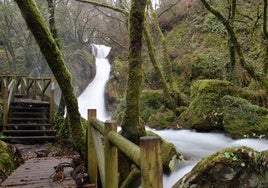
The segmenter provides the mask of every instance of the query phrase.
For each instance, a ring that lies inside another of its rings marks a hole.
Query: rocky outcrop
[[[259,152],[247,147],[241,146],[239,147],[234,147],[225,149],[219,152],[213,154],[207,157],[202,160],[187,174],[176,183],[172,188],[205,188],[209,187],[226,188],[253,188],[257,187],[262,188],[267,187],[268,183],[268,151]]]
[[[268,137],[268,109],[266,108],[251,104],[249,101],[240,97],[241,93],[239,89],[235,88],[230,82],[218,80],[199,80],[194,83],[191,89],[191,101],[189,106],[181,115],[176,123],[179,126],[183,128],[195,129],[202,132],[211,131],[222,131],[228,133],[233,138],[264,138]]]

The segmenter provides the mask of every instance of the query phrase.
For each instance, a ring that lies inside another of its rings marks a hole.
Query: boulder
[[[187,174],[176,183],[172,188],[205,188],[209,187],[226,188],[232,187],[239,188],[253,188],[258,187],[262,188],[267,187],[268,183],[268,151],[259,152],[247,147],[242,146],[236,147],[228,148],[213,154],[203,159]]]
[[[242,137],[251,138],[268,138],[268,109],[266,108],[251,104],[250,102],[245,99],[237,97],[226,95],[221,100],[222,111],[223,123],[224,131],[234,138],[244,138]]]
[[[176,123],[179,127],[186,128],[195,129],[198,131],[204,131],[223,130],[223,119],[220,99],[226,95],[237,95],[237,91],[233,85],[229,81],[215,80],[198,80],[192,85],[191,90],[191,101],[188,108],[180,115],[179,119]]]

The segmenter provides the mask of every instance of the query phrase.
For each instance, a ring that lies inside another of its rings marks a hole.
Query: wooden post
[[[163,188],[163,179],[162,181],[163,175],[162,165],[161,152],[161,140],[159,137],[155,136],[146,136],[140,138],[141,156],[140,161],[141,165],[142,187],[145,188]]]
[[[88,109],[88,120],[89,124],[87,128],[87,137],[86,135],[87,141],[87,151],[86,162],[87,172],[89,176],[89,183],[91,184],[95,184],[97,188],[97,180],[98,176],[97,169],[98,171],[97,162],[97,158],[94,146],[92,134],[92,126],[90,123],[90,118],[92,117],[96,117],[96,109]]]
[[[109,132],[113,131],[117,132],[117,126],[115,121],[110,120],[105,122],[105,135],[104,139],[105,147],[105,184],[104,188],[118,188],[118,154],[117,149],[109,140],[107,136],[109,133]]]
[[[4,101],[3,100],[4,105],[3,108],[3,130],[5,130],[7,125],[8,111],[8,86],[5,86],[3,90],[4,90],[3,93],[3,97],[4,95],[3,99]]]
[[[54,98],[55,86],[54,79],[52,76],[51,80],[51,84],[50,95],[50,118],[49,116],[50,123],[53,123],[54,117]]]

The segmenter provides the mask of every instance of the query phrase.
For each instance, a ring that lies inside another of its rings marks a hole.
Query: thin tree
[[[131,0],[131,7],[129,17],[129,38],[130,42],[129,51],[128,61],[129,65],[128,70],[128,77],[126,93],[126,106],[125,113],[123,118],[122,127],[122,135],[135,143],[139,143],[139,137],[145,135],[145,127],[141,124],[140,113],[140,97],[142,81],[142,49],[143,25],[145,18],[145,8],[148,0]]]
[[[15,0],[15,1],[20,9],[23,16],[28,27],[33,34],[46,60],[58,83],[60,87],[66,102],[68,117],[69,115],[70,129],[71,135],[75,146],[77,150],[83,158],[85,155],[85,138],[83,132],[81,121],[80,114],[78,110],[78,104],[76,96],[74,95],[73,88],[71,80],[71,75],[67,68],[66,68],[64,59],[62,54],[50,32],[34,0],[25,0],[23,1],[19,0]]]
[[[49,19],[49,24],[51,33],[56,43],[60,50],[61,48],[60,37],[56,26],[55,15],[55,6],[53,0],[47,0],[48,8],[49,14],[50,12]],[[65,111],[65,103],[64,98],[62,93],[61,93],[59,106],[58,110],[58,114],[62,116],[64,115]]]

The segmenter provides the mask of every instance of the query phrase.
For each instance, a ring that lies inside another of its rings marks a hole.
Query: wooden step
[[[15,142],[18,141],[22,141],[26,142],[25,141],[29,142],[33,141],[37,142],[38,140],[38,142],[51,141],[55,141],[56,139],[56,137],[54,136],[13,136],[11,137],[0,137],[0,140],[7,141]]]
[[[5,134],[9,134],[20,133],[37,133],[41,134],[50,133],[56,133],[56,131],[52,130],[5,130],[1,131]]]
[[[18,123],[18,124],[13,123],[9,123],[9,125],[8,123],[6,127],[8,130],[8,128],[16,126],[17,127],[22,127],[20,126],[27,127],[27,126],[30,127],[34,126],[39,127],[51,127],[54,125],[49,123],[44,123],[40,124],[42,123],[38,124],[37,123],[35,124]]]
[[[9,116],[8,121],[43,121],[50,120],[46,117],[42,117],[44,118],[38,117],[10,117]]]
[[[49,110],[49,108],[45,106],[44,107],[40,107],[39,105],[39,107],[33,106],[11,106],[10,109],[10,111],[18,110],[22,110],[26,111],[24,110],[30,111],[34,111],[39,110],[37,111],[45,110]]]

